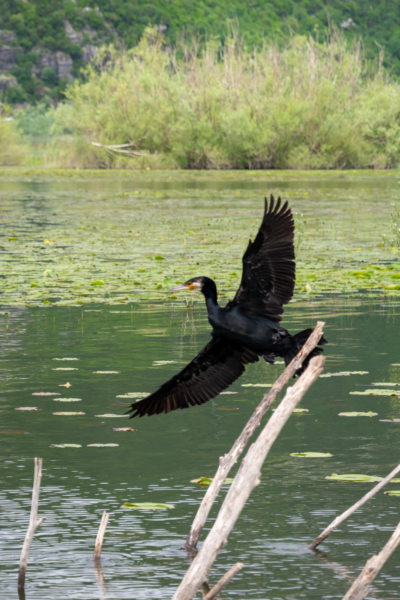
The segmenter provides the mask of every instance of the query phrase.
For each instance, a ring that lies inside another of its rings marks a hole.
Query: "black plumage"
[[[131,405],[129,411],[130,417],[156,414],[203,403],[218,395],[242,374],[246,364],[258,361],[260,355],[268,362],[273,363],[275,356],[282,356],[287,365],[301,348],[312,331],[308,329],[292,336],[279,324],[284,306],[292,298],[295,281],[294,222],[288,203],[272,197],[265,199],[265,209],[262,222],[254,242],[250,241],[243,257],[243,269],[241,282],[234,298],[223,308],[218,305],[216,284],[209,277],[195,277],[170,291],[185,289],[201,291],[205,297],[209,321],[212,326],[212,339],[188,365],[149,396]],[[309,359],[323,350],[317,347],[306,360],[300,372],[306,367]],[[322,337],[320,344],[327,343]]]

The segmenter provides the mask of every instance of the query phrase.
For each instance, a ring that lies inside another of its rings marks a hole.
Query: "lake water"
[[[0,332],[2,377],[0,409],[0,597],[9,600],[17,597],[16,584],[19,556],[29,519],[34,456],[43,456],[44,465],[38,514],[47,517],[35,536],[30,552],[26,588],[26,600],[80,599],[170,599],[187,569],[188,559],[182,548],[204,491],[190,480],[215,474],[219,456],[228,451],[266,390],[258,384],[271,384],[282,370],[282,365],[253,364],[229,390],[236,393],[221,395],[203,406],[149,418],[129,420],[122,415],[130,401],[123,395],[148,393],[188,362],[209,339],[209,327],[203,302],[178,300],[165,293],[163,301],[141,299],[123,304],[85,302],[82,306],[24,306],[16,303],[2,307]],[[256,600],[341,599],[368,558],[383,547],[399,520],[399,498],[381,493],[355,513],[321,545],[319,553],[310,552],[306,545],[340,513],[361,497],[373,484],[326,480],[333,473],[359,473],[384,476],[398,463],[400,404],[399,297],[375,294],[349,297],[330,294],[296,298],[285,311],[283,324],[292,332],[315,325],[316,320],[326,320],[326,373],[353,373],[319,378],[300,404],[309,412],[293,414],[264,463],[261,484],[254,490],[226,545],[213,566],[209,579],[214,583],[237,560],[245,565],[223,594],[224,599]],[[399,598],[400,580],[399,549],[382,569],[368,598],[391,600]],[[93,568],[92,553],[102,510],[111,513],[102,553],[102,576]],[[124,502],[149,502],[174,504],[170,511],[138,511],[121,508]],[[295,458],[289,454],[304,451],[330,452],[333,456],[325,459]],[[352,393],[372,389],[393,389],[393,395],[360,395]],[[376,416],[338,416],[344,411],[372,411]],[[21,184],[5,189],[3,198],[20,193]],[[183,278],[200,274],[188,265]],[[392,482],[385,489],[400,489],[400,485]],[[74,415],[53,414],[59,412],[82,412]],[[135,431],[116,431],[130,426]],[[37,410],[16,410],[34,406]]]

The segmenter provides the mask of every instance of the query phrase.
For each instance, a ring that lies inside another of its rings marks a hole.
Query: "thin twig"
[[[368,593],[368,588],[385,563],[400,543],[400,522],[399,522],[394,532],[380,553],[371,557],[366,563],[362,571],[343,598],[343,600],[363,600]]]
[[[42,458],[35,457],[34,462],[34,477],[31,508],[30,519],[22,550],[20,557],[20,563],[18,577],[18,594],[24,596],[25,579],[28,557],[30,548],[35,532],[44,520],[45,517],[38,519],[38,508],[40,488],[42,473]]]
[[[224,545],[252,490],[259,484],[262,465],[271,447],[294,409],[308,389],[321,373],[324,362],[323,356],[318,356],[311,359],[310,364],[294,385],[288,389],[283,399],[264,427],[257,439],[250,447],[232,483],[212,528],[198,553],[191,564],[172,600],[187,600],[192,598],[206,576],[218,553]]]
[[[102,516],[97,535],[95,545],[93,556],[95,561],[100,561],[102,546],[107,525],[109,518],[109,514],[104,509]]]
[[[329,526],[318,536],[317,536],[309,546],[310,549],[314,549],[336,528],[355,511],[371,498],[394,477],[400,470],[400,463],[382,480],[367,493],[358,501],[331,522]]]
[[[229,472],[244,450],[249,440],[260,423],[262,418],[283,388],[293,376],[297,370],[301,367],[304,360],[317,345],[323,333],[324,322],[317,322],[317,325],[300,351],[281,374],[268,392],[264,396],[247,423],[239,437],[237,438],[229,452],[220,458],[220,464],[215,475],[208,488],[200,505],[193,521],[189,535],[185,544],[185,549],[189,551],[193,551],[197,544],[201,532],[213,504]]]
[[[243,563],[238,562],[230,568],[216,584],[212,588],[203,598],[203,600],[214,600],[219,593],[229,582],[236,574],[238,572],[244,567]]]

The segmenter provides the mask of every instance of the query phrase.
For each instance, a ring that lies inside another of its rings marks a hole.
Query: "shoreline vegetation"
[[[122,52],[108,46],[85,71],[84,81],[75,81],[66,89],[64,102],[50,109],[40,105],[19,111],[10,118],[10,110],[0,106],[0,165],[42,166],[49,168],[206,169],[384,169],[400,167],[400,84],[384,70],[381,55],[373,62],[366,60],[361,42],[348,44],[340,32],[333,30],[324,41],[293,34],[282,47],[272,41],[266,41],[262,47],[249,50],[233,34],[222,45],[212,42],[202,45],[183,43],[174,48],[166,46],[163,37],[149,28],[135,48]]]

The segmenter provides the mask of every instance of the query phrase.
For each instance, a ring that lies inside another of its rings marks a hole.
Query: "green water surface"
[[[170,599],[188,567],[187,557],[182,548],[204,490],[190,480],[215,474],[219,458],[229,449],[264,393],[282,370],[282,365],[253,364],[228,392],[202,406],[150,418],[130,420],[122,416],[131,400],[151,391],[187,363],[210,338],[203,298],[169,296],[170,283],[203,273],[216,277],[223,299],[229,297],[239,280],[241,255],[249,237],[258,227],[265,192],[281,193],[294,208],[297,229],[298,285],[294,299],[285,310],[283,324],[292,332],[326,321],[326,376],[317,381],[300,405],[309,411],[293,415],[268,456],[261,478],[209,576],[214,583],[238,560],[246,565],[225,590],[224,598],[265,600],[342,598],[367,559],[381,549],[398,523],[399,498],[380,493],[333,533],[315,555],[306,546],[338,514],[360,498],[374,484],[327,480],[327,475],[351,473],[384,476],[398,463],[400,405],[399,294],[395,276],[398,268],[395,221],[399,174],[341,173],[324,174],[268,173],[85,173],[47,175],[9,171],[0,178],[3,227],[0,332],[1,357],[0,436],[0,598],[16,598],[17,565],[29,517],[34,456],[43,456],[44,466],[39,513],[47,518],[35,536],[30,555],[26,589],[29,600],[80,599]],[[383,568],[368,598],[397,599],[400,579],[398,550]],[[94,569],[92,552],[102,510],[111,513],[102,555],[103,576]],[[171,510],[143,512],[121,508],[124,502],[160,502],[175,506]],[[331,458],[302,458],[291,455],[306,452],[331,453]],[[344,412],[366,413],[374,416],[339,416]],[[206,530],[217,513],[218,501]],[[394,482],[387,489],[400,489]]]

